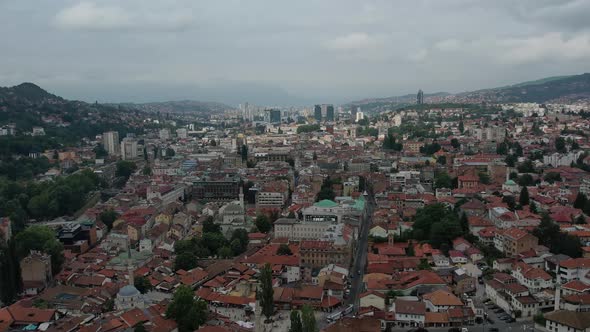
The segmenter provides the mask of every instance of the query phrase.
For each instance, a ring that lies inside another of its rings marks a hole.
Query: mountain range
[[[590,101],[590,72],[578,75],[548,77],[537,80],[524,82],[508,86],[451,94],[452,93],[441,92],[430,94],[424,93],[424,99],[426,103],[461,103],[465,104],[474,103],[505,103],[524,102],[547,103],[569,103],[581,101]],[[360,107],[365,111],[381,111],[394,109],[411,105],[416,103],[416,94],[408,94],[408,95],[380,98],[365,99],[348,103],[348,107]]]

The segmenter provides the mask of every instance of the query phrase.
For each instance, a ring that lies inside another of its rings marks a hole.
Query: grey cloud
[[[34,81],[67,97],[106,101],[138,101],[183,98],[236,102],[278,103],[337,102],[365,97],[404,94],[421,88],[427,91],[459,91],[503,85],[542,77],[589,71],[590,31],[582,16],[589,12],[590,1],[518,0],[410,0],[402,1],[380,0],[303,0],[299,1],[229,0],[204,1],[184,0],[56,0],[39,2],[22,0],[0,2],[0,30],[5,31],[0,59],[0,85],[18,84],[22,81]]]

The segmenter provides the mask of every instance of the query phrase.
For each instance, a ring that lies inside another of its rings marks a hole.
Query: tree
[[[116,167],[116,176],[121,177],[128,178],[136,171],[137,167],[138,166],[134,163],[135,162],[122,160],[117,162]]]
[[[417,267],[418,270],[430,270],[432,269],[427,259],[423,258],[421,258],[419,263]]]
[[[207,311],[208,311],[206,302],[199,300],[195,300],[193,291],[190,287],[182,285],[175,292],[171,302],[169,304],[166,311],[166,317],[169,319],[174,319],[177,323],[179,332],[191,332],[197,330],[199,326],[205,323],[207,319]]]
[[[575,200],[573,204],[573,207],[579,209],[583,209],[587,202],[588,201],[586,197],[583,193],[579,192],[578,193]]]
[[[248,149],[247,145],[242,145],[241,148],[240,152],[242,161],[247,161],[248,157]]]
[[[267,233],[272,229],[272,225],[269,220],[267,216],[262,214],[260,214],[256,216],[255,224],[259,232],[263,233]]]
[[[517,166],[517,169],[519,173],[534,173],[535,171],[532,161],[529,159],[527,159],[521,164]]]
[[[323,182],[317,197],[316,201],[319,201],[327,199],[328,200],[333,200],[335,197],[335,193],[332,188],[333,181],[328,176]]]
[[[280,245],[277,251],[277,255],[283,255],[288,256],[292,255],[292,252],[288,245],[283,243],[283,244]]]
[[[142,175],[150,176],[152,175],[152,171],[151,167],[150,167],[146,165],[146,166],[143,167],[142,171]]]
[[[534,184],[534,180],[532,176],[529,174],[523,174],[523,175],[518,177],[515,182],[521,186],[524,187],[532,186]]]
[[[457,140],[459,139],[453,138],[450,142],[453,148],[458,149],[459,149],[461,145],[459,141]]]
[[[508,152],[508,146],[506,142],[502,142],[498,144],[496,149],[496,153],[502,155],[506,155]]]
[[[301,314],[301,318],[302,322],[303,332],[317,332],[318,330],[317,324],[313,309],[310,305],[306,304],[302,306]]]
[[[435,178],[435,188],[452,188],[452,180],[448,173],[443,171],[443,172],[438,173]]]
[[[298,310],[292,310],[290,316],[290,327],[289,332],[303,332],[303,328],[301,318]]]
[[[555,139],[555,147],[557,151],[558,152],[563,153],[567,152],[567,150],[566,143],[564,138],[560,136]]]
[[[266,263],[264,267],[261,269],[259,281],[260,285],[259,289],[257,292],[257,296],[262,310],[262,314],[266,317],[266,321],[268,322],[272,316],[274,312],[274,303],[273,301],[274,291],[272,283],[272,270],[270,264]]]
[[[514,155],[510,154],[506,156],[505,161],[508,167],[514,167],[516,163],[517,159],[518,158]]]
[[[59,273],[64,260],[63,251],[63,245],[57,240],[55,232],[49,227],[37,225],[33,225],[15,236],[15,247],[18,258],[21,259],[29,255],[30,251],[33,250],[41,251],[51,256],[52,273],[55,274]]]
[[[575,140],[573,140],[571,144],[571,150],[576,150],[580,149],[579,143]]]
[[[175,263],[174,267],[176,271],[180,270],[184,270],[187,271],[192,269],[196,267],[197,265],[197,259],[193,253],[189,252],[183,252],[179,254],[178,254],[175,259]]]
[[[463,134],[465,129],[464,126],[464,124],[462,120],[459,123],[458,127],[459,131]]]
[[[586,220],[583,214],[580,214],[575,220],[575,224],[586,224]]]
[[[240,228],[233,231],[230,241],[230,246],[232,250],[234,255],[236,256],[244,252],[247,248],[248,242],[249,242],[248,233],[245,229]]]
[[[114,223],[118,217],[118,213],[111,209],[109,209],[104,211],[99,214],[99,218],[103,224],[104,223],[106,225],[109,231],[112,229]]]
[[[17,299],[23,287],[19,260],[16,253],[15,242],[14,240],[9,240],[5,246],[0,241],[0,301],[6,305],[11,303]]]
[[[224,247],[220,247],[217,251],[217,256],[224,259],[231,258],[233,253],[232,249],[231,248],[227,246],[222,246]]]
[[[175,155],[175,150],[169,147],[165,150],[166,152],[166,157],[174,157]]]
[[[134,326],[134,330],[132,331],[137,332],[147,332],[147,331],[143,323],[144,322],[141,322],[139,323]]]
[[[213,217],[207,217],[203,224],[202,232],[205,233],[221,233],[221,227],[220,225],[215,223]]]
[[[147,160],[149,159],[147,149],[144,145],[143,152],[143,157],[145,161],[149,161]]]
[[[442,165],[446,165],[447,161],[446,160],[446,156],[442,155],[437,158],[437,163]]]
[[[529,200],[529,211],[532,213],[536,213],[534,214],[538,213],[536,204],[532,201]]]
[[[313,160],[317,160],[318,158],[317,154],[314,150],[312,158]]]
[[[582,256],[582,247],[581,243],[577,237],[561,232],[560,228],[550,217],[547,213],[544,213],[538,227],[533,230],[533,234],[539,239],[539,243],[543,243],[545,246],[549,247],[551,252],[555,254],[564,254],[574,258]]]
[[[522,187],[519,198],[519,202],[521,206],[524,206],[529,205],[529,195],[528,190],[526,186]]]
[[[510,195],[506,195],[508,196],[503,196],[502,201],[502,202],[506,203],[509,209],[511,210],[515,210],[516,204],[516,202],[514,196]]]
[[[403,293],[399,291],[395,290],[389,290],[386,294],[386,302],[389,303],[390,303],[398,297],[403,296]]]
[[[464,213],[462,213],[461,216],[460,220],[460,224],[462,229],[465,234],[469,233],[469,223],[467,215]]]
[[[487,173],[483,172],[481,172],[478,174],[480,182],[484,184],[490,184],[491,182],[490,177]]]
[[[139,292],[143,294],[144,294],[153,289],[153,287],[148,278],[147,278],[143,276],[137,276],[134,281],[134,285]]]
[[[560,173],[556,172],[549,172],[545,174],[544,179],[546,181],[550,183],[561,181],[561,178]]]

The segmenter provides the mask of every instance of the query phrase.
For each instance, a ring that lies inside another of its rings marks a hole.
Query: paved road
[[[374,197],[371,191],[370,191],[365,198],[365,209],[361,219],[361,223],[359,231],[359,236],[353,265],[351,273],[354,277],[351,283],[351,289],[350,294],[346,302],[347,304],[353,304],[355,308],[354,312],[356,313],[359,307],[359,296],[363,291],[362,287],[363,285],[362,280],[364,276],[368,250],[368,236],[375,204],[374,203]],[[361,274],[357,274],[359,270]]]

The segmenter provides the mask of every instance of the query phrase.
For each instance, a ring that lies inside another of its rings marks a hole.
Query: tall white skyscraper
[[[121,155],[123,160],[130,160],[134,159],[138,157],[138,145],[137,140],[136,140],[132,138],[124,138],[121,142]]]
[[[105,132],[102,136],[103,146],[109,155],[113,155],[117,156],[120,155],[120,151],[119,136],[118,132],[114,131],[108,131],[110,132]]]

